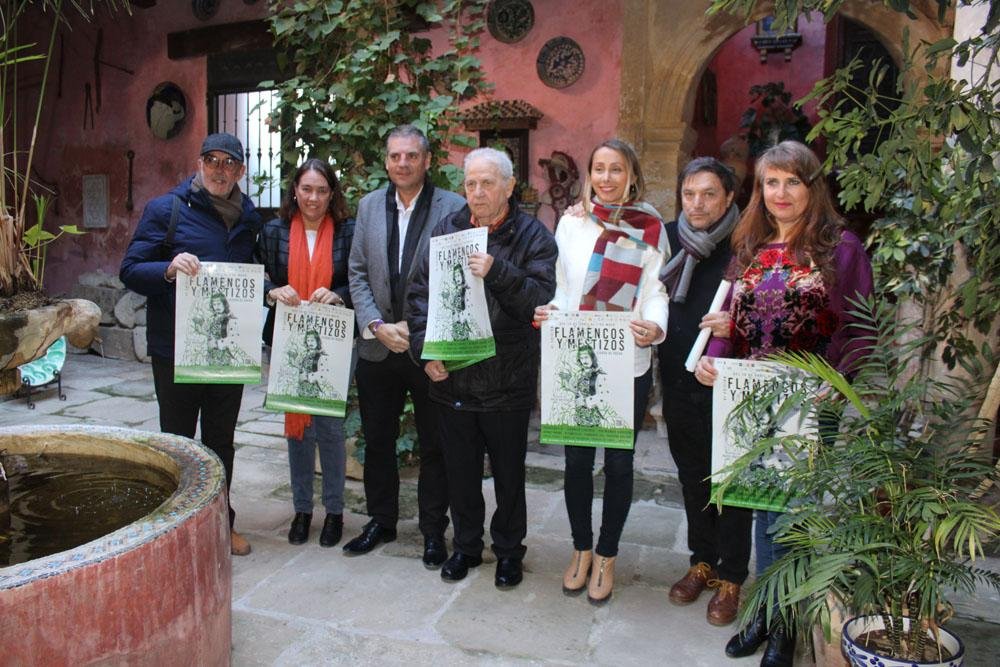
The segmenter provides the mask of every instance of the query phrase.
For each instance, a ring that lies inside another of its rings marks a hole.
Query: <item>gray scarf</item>
[[[682,247],[681,251],[674,255],[661,271],[660,279],[667,287],[671,302],[684,303],[689,289],[694,269],[698,262],[711,256],[720,242],[728,238],[739,217],[738,207],[733,203],[723,216],[707,230],[696,229],[691,226],[683,212],[679,215],[677,227],[679,241]]]
[[[219,214],[227,228],[230,229],[238,222],[243,213],[241,191],[238,184],[234,184],[232,191],[227,198],[219,197],[214,195],[205,188],[200,173],[196,173],[192,185],[192,190],[196,192],[203,189],[215,209]]]

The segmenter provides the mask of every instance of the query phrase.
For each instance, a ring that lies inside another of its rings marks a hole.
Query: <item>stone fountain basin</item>
[[[54,452],[126,459],[163,470],[177,481],[178,489],[154,512],[98,539],[66,551],[0,569],[0,663],[17,665],[144,664],[228,665],[231,645],[231,564],[224,470],[217,457],[198,443],[179,436],[118,428],[75,425],[0,427],[0,448],[14,454]]]

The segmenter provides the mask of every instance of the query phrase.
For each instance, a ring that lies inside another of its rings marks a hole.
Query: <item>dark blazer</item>
[[[493,258],[493,264],[484,279],[486,296],[496,347],[496,356],[462,369],[451,371],[444,381],[430,383],[429,398],[458,410],[495,411],[530,409],[535,405],[540,354],[540,333],[532,325],[535,306],[550,303],[556,288],[555,266],[558,250],[553,236],[540,221],[520,210],[512,200],[510,214],[503,224],[488,237],[487,251]],[[407,297],[407,317],[410,333],[411,355],[422,367],[426,362],[420,360],[427,325],[429,248],[424,248]],[[443,221],[433,230],[432,237],[471,228],[470,211],[466,208]]]
[[[372,336],[366,325],[379,318],[388,323],[396,321],[393,315],[389,273],[386,209],[386,187],[368,194],[359,202],[354,241],[351,250],[349,264],[349,282],[359,333],[357,347],[360,358],[370,361],[382,361],[388,356],[388,348]],[[435,188],[428,217],[414,252],[414,259],[427,254],[427,244],[432,229],[443,219],[466,205],[463,198],[446,190]],[[417,261],[412,261],[407,276],[399,278],[404,290],[412,279]]]
[[[266,294],[275,287],[281,287],[288,284],[290,221],[277,218],[266,223],[259,235],[254,254],[255,261],[264,265],[265,269],[264,293],[266,302]],[[332,284],[328,287],[342,298],[347,307],[352,307],[352,301],[348,284],[348,260],[353,239],[355,222],[352,217],[336,224],[332,252],[334,270]],[[268,313],[263,332],[263,339],[268,345],[272,343],[274,320],[276,306],[269,306]],[[311,295],[300,295],[304,300]]]
[[[249,198],[242,194],[242,214],[232,228],[228,229],[204,190],[195,192],[191,188],[192,177],[175,188],[168,194],[152,200],[146,206],[121,264],[119,277],[128,289],[147,297],[147,344],[149,355],[161,358],[174,359],[175,283],[166,281],[164,274],[173,257],[183,252],[194,254],[200,261],[251,263],[255,239],[260,226],[260,218]],[[163,257],[163,244],[170,221],[175,197],[181,200],[170,258]]]

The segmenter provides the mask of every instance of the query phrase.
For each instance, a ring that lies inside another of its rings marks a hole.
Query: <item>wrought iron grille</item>
[[[266,122],[280,98],[276,90],[255,90],[215,95],[212,104],[215,126],[213,131],[230,133],[239,138],[244,145],[246,173],[240,187],[252,200],[258,209],[273,211],[280,207],[280,133],[270,131]]]

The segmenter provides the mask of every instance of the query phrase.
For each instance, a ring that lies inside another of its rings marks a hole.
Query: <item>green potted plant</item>
[[[49,73],[57,31],[73,16],[88,19],[102,6],[114,9],[127,6],[127,0],[100,0],[83,5],[75,0],[0,0],[0,21],[3,31],[0,40],[0,104],[4,117],[0,135],[0,151],[3,186],[0,190],[0,337],[8,342],[0,353],[0,396],[20,388],[17,367],[43,354],[50,344],[65,334],[75,346],[87,347],[96,334],[100,313],[96,304],[78,299],[52,303],[41,290],[46,245],[64,233],[80,233],[73,225],[64,225],[56,235],[44,229],[45,208],[48,202],[44,187],[31,179],[31,173],[43,115]],[[25,26],[37,26],[42,16],[52,21],[42,44],[25,40]],[[36,98],[26,105],[18,97],[36,94],[24,81],[40,81]],[[23,107],[30,107],[31,113],[17,113]],[[36,209],[32,212],[27,205],[34,200]]]
[[[761,387],[738,406],[728,422],[748,451],[728,469],[723,488],[753,461],[779,447],[791,460],[779,475],[796,498],[778,524],[776,541],[790,549],[751,587],[743,612],[744,623],[761,609],[767,609],[768,624],[776,613],[799,628],[801,637],[819,625],[829,641],[834,630],[830,615],[839,607],[856,616],[844,625],[842,643],[845,656],[855,665],[962,664],[963,646],[942,625],[953,613],[948,597],[953,591],[972,591],[979,582],[1000,591],[1000,574],[978,567],[984,543],[1000,536],[1000,520],[995,507],[974,498],[978,483],[998,476],[980,447],[987,423],[972,416],[981,388],[966,378],[983,376],[982,367],[966,360],[965,377],[931,377],[918,371],[929,344],[913,325],[900,324],[895,306],[861,303],[857,311],[869,345],[851,382],[816,355],[787,353],[774,356],[795,382]],[[819,427],[805,434],[752,440],[760,431],[760,416],[771,412],[778,421],[808,413],[818,419]],[[788,386],[798,387],[785,397]],[[871,650],[878,657],[861,656]]]

